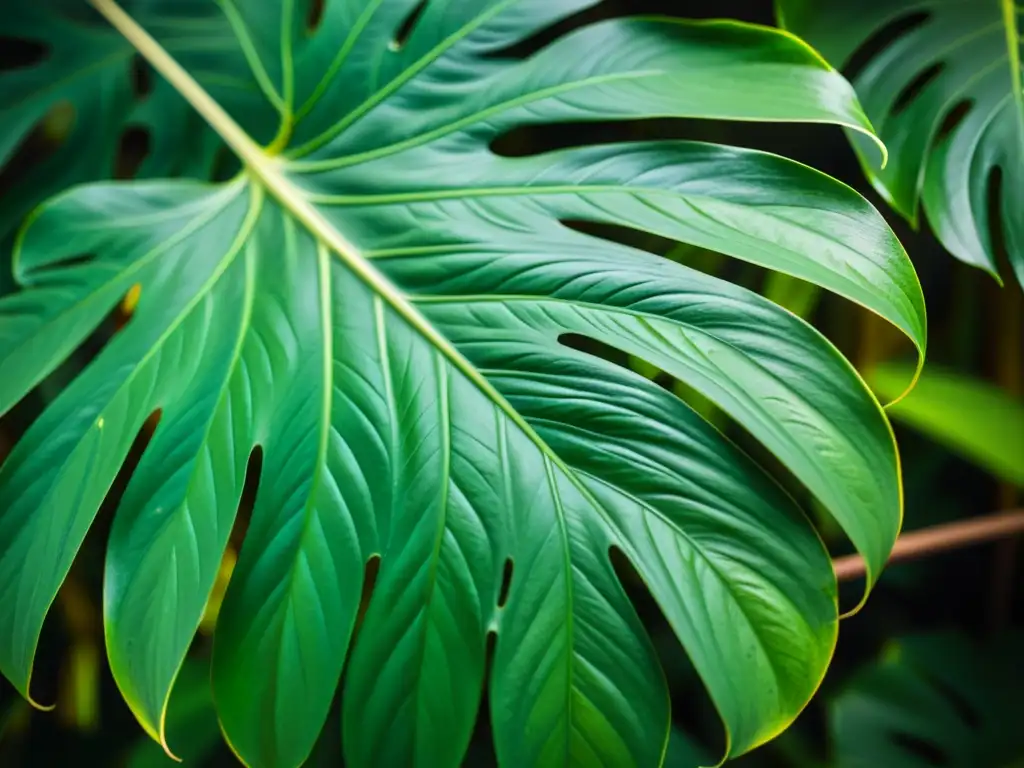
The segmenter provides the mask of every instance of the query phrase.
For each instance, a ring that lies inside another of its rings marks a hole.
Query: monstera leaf
[[[941,242],[955,257],[997,275],[997,252],[1004,246],[1017,279],[1024,285],[1024,213],[1018,192],[1024,188],[1024,93],[1021,58],[1021,20],[1024,10],[1012,0],[978,0],[974,2],[948,2],[944,0],[871,0],[855,3],[839,0],[777,0],[780,23],[813,44],[836,66],[847,64],[863,45],[874,54],[853,81],[867,113],[892,155],[887,167],[879,169],[875,149],[855,135],[852,139],[871,182],[896,210],[916,224],[920,205]]]
[[[830,720],[837,768],[873,768],[880,766],[923,768],[939,765],[949,768],[971,768],[975,766],[1016,766],[1024,757],[1024,735],[1020,727],[1024,673],[1020,650],[1023,638],[1019,633],[1005,636],[983,647],[959,635],[945,634],[905,638],[892,646],[882,660],[862,671],[831,705]]]
[[[114,677],[145,730],[163,742],[167,701],[219,569],[254,449],[263,453],[255,506],[216,627],[211,683],[222,727],[235,752],[250,766],[295,766],[307,756],[326,717],[347,658],[342,698],[345,752],[350,765],[459,765],[487,684],[496,751],[503,765],[659,765],[669,730],[668,691],[649,641],[609,562],[610,549],[622,551],[649,586],[701,676],[727,728],[729,755],[745,752],[786,728],[814,692],[832,655],[837,629],[836,583],[826,551],[802,512],[769,475],[669,392],[640,376],[580,350],[565,337],[587,337],[656,365],[715,402],[769,449],[839,520],[877,577],[901,525],[901,490],[893,434],[877,401],[839,352],[802,320],[748,291],[670,261],[580,232],[579,222],[613,223],[716,250],[814,282],[878,312],[924,348],[924,308],[919,286],[904,251],[876,211],[852,190],[804,166],[764,153],[685,141],[580,147],[526,157],[500,156],[491,142],[517,126],[568,121],[666,116],[828,121],[868,130],[849,85],[801,42],[776,31],[734,23],[638,18],[604,20],[553,36],[550,25],[590,6],[592,0],[349,0],[162,4],[181,17],[149,28],[110,0],[93,3],[227,142],[245,168],[230,182],[142,181],[77,187],[44,204],[21,231],[14,263],[23,291],[0,302],[0,412],[12,406],[59,362],[128,290],[142,289],[134,317],[26,433],[0,471],[0,669],[27,697],[36,642],[45,613],[136,434],[153,413],[160,420],[121,502],[109,541],[104,602],[107,649]],[[199,42],[168,48],[162,38],[215,24],[218,14],[235,48],[219,63]],[[366,564],[381,559],[368,609],[360,613]],[[538,51],[514,56],[521,40]]]
[[[81,0],[34,0],[5,7],[1,41],[20,43],[8,69],[0,72],[0,170],[37,126],[46,126],[54,151],[12,180],[16,187],[0,197],[0,240],[7,236],[34,206],[73,183],[112,178],[122,137],[132,127],[147,132],[150,149],[137,172],[145,176],[166,176],[207,170],[212,162],[215,136],[181,97],[160,78],[153,79],[150,93],[139,93],[147,76],[145,66],[139,66],[134,48]],[[158,3],[147,0],[134,0],[146,24],[170,27],[163,41],[168,50],[177,51],[185,46],[194,58],[200,49],[213,55],[226,44],[217,17],[195,17],[187,29],[175,28],[181,19],[168,17]]]

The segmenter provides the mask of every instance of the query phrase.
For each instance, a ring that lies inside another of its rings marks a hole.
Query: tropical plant
[[[926,367],[914,390],[888,411],[892,418],[907,424],[983,468],[994,476],[1014,485],[1024,487],[1024,402],[996,387],[974,378],[939,368]],[[867,377],[873,389],[883,397],[898,397],[912,369],[900,364],[886,364],[871,370]]]
[[[1020,650],[1023,637],[1012,632],[982,646],[956,633],[912,636],[890,644],[881,660],[858,673],[831,705],[830,722],[837,768],[873,768],[878,765],[917,768],[939,765],[957,768],[1019,765],[1024,756],[1024,733],[1020,729],[1021,695],[1024,673]]]
[[[0,470],[0,669],[27,698],[41,623],[137,433],[153,415],[160,420],[118,508],[107,551],[104,598],[106,648],[114,678],[143,728],[167,747],[166,706],[217,576],[254,451],[262,456],[255,507],[216,625],[211,684],[224,735],[248,765],[298,765],[311,752],[348,659],[341,703],[348,763],[458,765],[469,741],[486,676],[495,749],[503,765],[658,765],[670,730],[666,684],[649,642],[610,564],[609,550],[621,551],[646,583],[696,667],[725,725],[729,756],[768,741],[796,717],[818,686],[837,640],[836,582],[827,553],[799,507],[771,476],[670,392],[569,342],[585,337],[647,361],[701,393],[762,443],[843,527],[876,579],[899,530],[902,504],[896,443],[879,403],[834,346],[802,320],[746,289],[582,230],[595,223],[615,224],[715,250],[819,285],[888,319],[925,352],[924,304],[916,276],[898,241],[871,205],[841,182],[775,155],[691,141],[584,146],[514,158],[497,153],[493,143],[516,127],[560,122],[654,116],[828,122],[870,132],[850,86],[806,45],[779,31],[737,23],[625,17],[552,28],[593,0],[281,0],[92,2],[118,34],[121,67],[131,45],[164,79],[153,92],[177,92],[235,154],[243,169],[223,184],[191,179],[99,183],[67,189],[34,211],[18,235],[13,271],[23,290],[0,301],[0,414],[42,381],[127,294],[134,315],[23,436]],[[28,16],[53,50],[48,79],[83,74],[82,45],[62,27],[67,2],[35,3]],[[364,613],[364,568],[377,559],[380,569]],[[89,102],[82,80],[72,98]]]
[[[854,135],[850,136],[872,184],[897,211],[916,225],[922,207],[937,237],[954,256],[998,276],[999,252],[1005,249],[1018,280],[1024,286],[1024,213],[1016,192],[1024,187],[1024,88],[1022,84],[1021,21],[1024,10],[1013,0],[978,0],[974,2],[947,2],[943,0],[871,0],[855,3],[839,0],[776,0],[780,24],[814,44],[836,67],[849,64],[860,55],[868,60],[850,75],[867,114],[891,153],[891,162],[882,169],[867,142]]]

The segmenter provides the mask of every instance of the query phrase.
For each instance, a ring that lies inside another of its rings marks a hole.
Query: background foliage
[[[1012,653],[990,653],[985,646],[1020,647],[1004,633],[1024,620],[1024,597],[1011,549],[990,545],[889,569],[866,610],[843,625],[838,654],[819,696],[790,733],[738,762],[742,765],[869,765],[857,753],[868,741],[902,750],[901,764],[983,765],[969,748],[949,736],[983,728],[986,743],[1007,743],[999,759],[1020,759],[1019,743],[988,733],[1005,733],[989,714],[992,700],[1002,703],[996,715],[1022,710],[1020,699],[1005,694],[1001,685],[1015,673]],[[986,275],[952,261],[930,233],[912,231],[895,215],[890,220],[914,260],[929,302],[932,375],[926,375],[919,397],[904,404],[905,426],[897,425],[905,472],[908,529],[1014,506],[1020,477],[1013,432],[997,401],[991,426],[965,417],[969,395],[958,389],[949,399],[942,396],[952,370],[957,384],[984,391],[983,397],[1021,402],[1021,298],[1016,285],[1000,291]],[[117,498],[126,481],[129,462],[89,537],[46,627],[37,670],[38,688],[59,706],[52,715],[32,711],[5,685],[0,691],[0,765],[56,764],[71,758],[99,764],[169,765],[154,744],[139,740],[139,730],[112,683],[103,654],[98,604],[103,552]],[[880,322],[842,300],[803,289],[799,282],[778,280],[758,268],[684,251],[673,256],[779,298],[793,309],[805,313],[864,371],[882,362],[913,358],[905,343]],[[883,209],[840,130],[821,126],[756,126],[678,121],[648,121],[631,129],[638,136],[697,138],[770,150],[802,160],[859,188]],[[712,707],[652,601],[635,578],[630,591],[653,635],[669,675],[676,724],[667,764],[683,767],[722,753],[719,729]],[[187,668],[172,702],[169,726],[182,750],[211,765],[234,765],[234,759],[217,737],[202,660],[210,652],[208,634],[197,639],[196,664]],[[649,1],[628,3],[629,12],[649,10],[689,17],[711,14],[772,23],[771,10],[764,2],[684,3]],[[45,164],[60,129],[43,127],[15,155],[0,178],[2,200]],[[909,723],[895,740],[871,719],[881,705],[912,714],[951,710],[960,727],[937,734]],[[916,684],[914,660],[920,648],[927,658],[952,659],[968,670],[964,694],[954,685]],[[8,450],[51,394],[45,386],[0,423],[0,456]],[[467,766],[493,763],[486,718],[481,718]],[[310,765],[335,765],[339,748],[336,729],[327,728]],[[120,155],[145,154],[133,142],[156,147],[155,138],[123,135],[115,151]],[[86,343],[76,356],[86,361],[122,316],[114,314],[94,341]],[[520,137],[525,144],[556,145],[564,138],[552,132]],[[928,633],[952,630],[971,640],[927,639]],[[889,368],[879,367],[873,379],[884,394]],[[882,702],[866,705],[871,717],[858,719],[864,700]],[[617,129],[589,125],[595,137]],[[858,586],[850,585],[846,603],[855,602]],[[925,636],[925,640],[897,641],[905,635]],[[830,541],[840,553],[842,537]],[[59,387],[60,373],[48,386]]]

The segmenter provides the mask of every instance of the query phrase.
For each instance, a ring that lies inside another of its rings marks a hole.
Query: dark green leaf
[[[0,188],[0,242],[4,241],[29,211],[51,195],[77,183],[114,177],[122,138],[129,129],[143,130],[148,138],[148,152],[137,173],[146,177],[194,173],[208,177],[217,137],[166,82],[155,76],[151,93],[138,93],[133,47],[85,3],[74,0],[34,0],[7,4],[0,33],[7,39],[20,39],[26,50],[33,53],[15,68],[0,72],[0,171],[8,171],[11,189]],[[215,24],[192,23],[186,37],[165,14],[170,0],[136,0],[129,5],[137,9],[142,20],[158,29],[166,22],[172,22],[162,39],[170,51],[184,47],[215,50],[217,16],[211,16]],[[21,145],[36,161],[24,171],[12,171],[6,167]],[[189,0],[181,5],[196,9],[208,5],[200,0]],[[0,295],[5,279],[0,275]]]
[[[850,135],[874,187],[902,214],[916,224],[921,206],[942,244],[958,258],[997,275],[1000,243],[1004,244],[1018,280],[1024,285],[1024,211],[1018,193],[1024,186],[1024,89],[1022,85],[1021,24],[1024,11],[1014,0],[865,0],[776,0],[781,23],[816,47],[836,66],[844,66],[863,45],[874,54],[853,81],[870,119],[890,151],[890,164],[879,168],[876,149],[856,134]],[[879,51],[877,40],[886,42]]]
[[[1024,638],[1019,634],[1010,634],[986,646],[977,645],[958,635],[942,635],[910,637],[893,645],[882,660],[862,671],[831,705],[830,722],[838,768],[877,768],[884,765],[905,768],[928,768],[939,765],[949,768],[970,768],[1017,765],[1024,756],[1024,733],[1019,724],[1023,706],[1024,666],[1020,652]]]
[[[895,443],[880,406],[850,365],[811,326],[751,292],[659,257],[580,233],[562,222],[581,219],[646,230],[799,276],[867,306],[902,329],[924,351],[924,306],[914,269],[876,211],[852,190],[809,168],[763,153],[690,142],[584,147],[521,158],[498,157],[489,144],[506,130],[536,122],[662,116],[828,121],[868,130],[848,85],[805,46],[780,32],[734,23],[621,18],[584,26],[521,61],[499,52],[590,3],[583,0],[433,0],[405,39],[394,38],[418,3],[411,0],[329,1],[315,35],[305,29],[305,3],[243,0],[221,3],[234,53],[196,61],[199,43],[167,50],[160,33],[195,21],[155,24],[151,37],[109,0],[95,3],[235,149],[246,172],[224,185],[151,181],[78,187],[41,207],[22,233],[14,269],[26,290],[0,302],[0,412],[9,408],[60,361],[132,286],[142,286],[134,318],[31,428],[0,471],[0,668],[26,694],[35,644],[47,608],[141,424],[158,410],[160,423],[124,495],[110,536],[105,589],[106,642],[114,675],[141,723],[159,739],[171,686],[200,619],[232,527],[250,453],[260,445],[264,459],[255,508],[216,627],[213,684],[221,724],[234,750],[250,765],[294,766],[307,757],[325,720],[347,655],[343,742],[350,765],[459,765],[480,706],[488,632],[498,634],[489,687],[496,752],[504,765],[658,765],[670,724],[667,690],[650,643],[609,563],[610,548],[622,550],[645,580],[696,667],[725,723],[733,756],[785,729],[815,691],[832,654],[837,628],[836,586],[827,553],[800,509],[765,472],[676,397],[642,377],[559,343],[568,334],[583,335],[656,365],[711,400],[767,446],[838,519],[877,577],[899,529],[901,499]],[[381,567],[357,640],[350,649],[367,562],[379,555]],[[506,561],[514,564],[507,603],[498,602]],[[243,79],[224,91],[221,74]]]

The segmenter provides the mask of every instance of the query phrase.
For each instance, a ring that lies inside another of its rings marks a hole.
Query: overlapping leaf
[[[715,402],[780,458],[840,521],[876,576],[898,531],[901,506],[897,457],[889,425],[863,382],[827,341],[801,320],[752,293],[659,257],[583,234],[564,221],[608,222],[690,242],[801,277],[859,302],[899,326],[923,351],[924,313],[919,284],[899,244],[874,210],[853,191],[806,167],[763,153],[689,142],[584,147],[519,158],[497,156],[489,145],[506,130],[530,123],[651,116],[830,121],[866,128],[849,86],[806,47],[778,32],[732,23],[620,18],[583,26],[519,60],[507,48],[590,4],[587,0],[334,0],[310,32],[310,6],[286,0],[219,4],[263,103],[218,102],[214,63],[184,67],[110,0],[96,5],[204,116],[238,154],[246,171],[230,183],[140,182],[76,188],[44,205],[22,234],[15,269],[26,290],[0,303],[0,409],[7,409],[58,363],[128,289],[142,286],[134,319],[35,424],[0,471],[0,668],[27,695],[32,655],[45,612],[141,423],[157,410],[161,420],[119,508],[109,545],[105,602],[107,645],[114,676],[143,726],[159,739],[169,693],[216,575],[255,446],[264,454],[255,508],[216,629],[212,684],[225,735],[248,765],[298,765],[324,723],[345,659],[344,744],[351,765],[458,765],[468,743],[485,682],[487,635],[498,635],[488,685],[497,754],[504,765],[659,765],[668,733],[668,696],[657,661],[607,557],[621,549],[644,578],[705,682],[728,730],[730,754],[743,753],[783,729],[811,697],[831,656],[837,625],[836,589],[827,554],[800,509],[761,469],[673,395],[644,378],[560,343],[568,333],[596,339],[666,370]],[[350,649],[367,561],[381,557],[373,597]],[[506,562],[513,564],[507,599],[501,594]]]
[[[837,0],[777,0],[781,23],[813,44],[837,67],[846,64],[863,45],[874,54],[853,81],[867,113],[892,154],[892,162],[880,169],[872,147],[854,134],[852,140],[874,185],[900,213],[916,223],[920,206],[943,245],[958,258],[997,275],[999,250],[1004,244],[1018,280],[1024,285],[1024,220],[1019,193],[1024,187],[1024,88],[1022,84],[1021,21],[1024,11],[1014,0],[978,0],[974,2],[947,2],[943,0],[872,0],[860,4]]]

